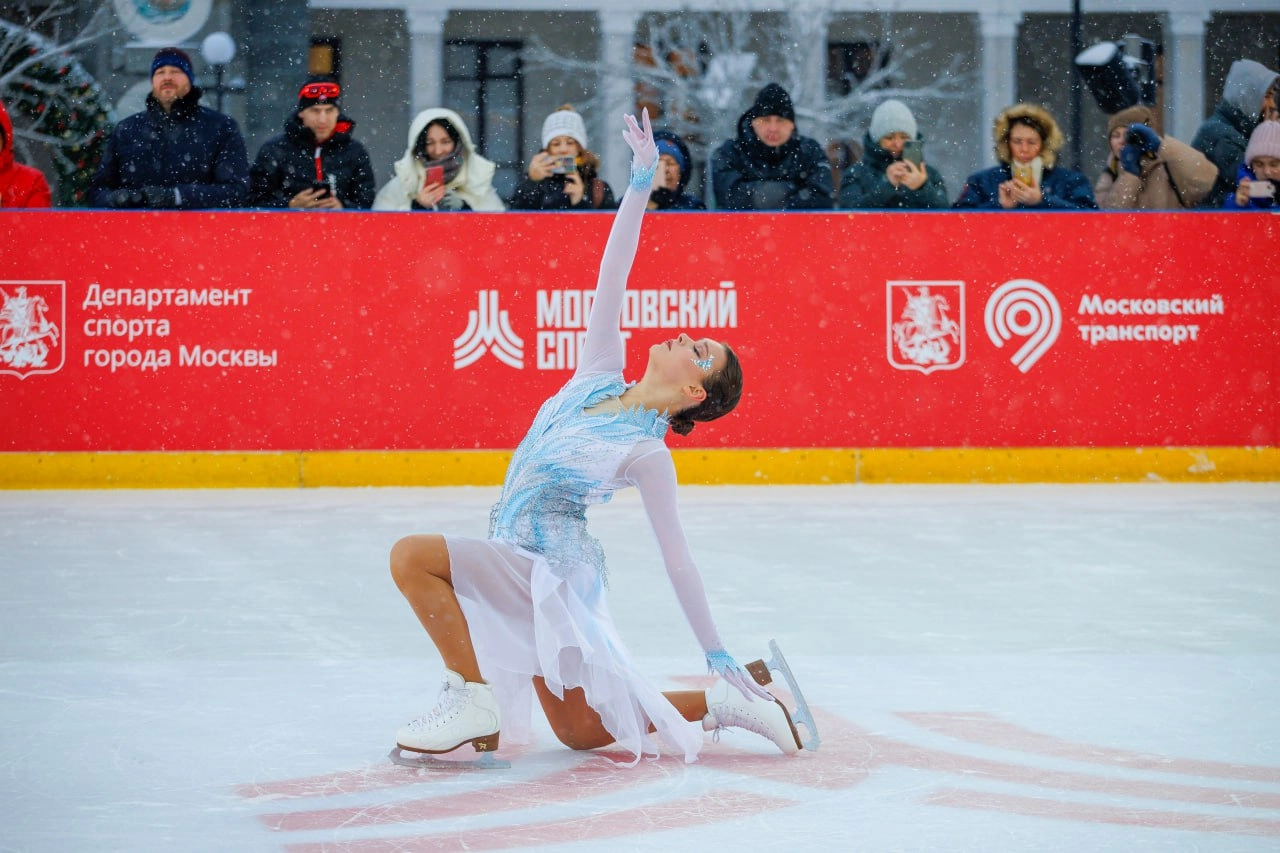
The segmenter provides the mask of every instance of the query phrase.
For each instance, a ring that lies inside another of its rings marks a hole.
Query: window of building
[[[478,151],[497,165],[494,186],[501,198],[511,198],[522,173],[521,157],[523,84],[520,54],[523,43],[516,41],[453,40],[446,44],[444,93],[445,106],[459,114],[467,125]]]
[[[331,75],[337,78],[341,77],[341,39],[336,37],[311,37],[308,59],[308,75]]]
[[[877,40],[861,40],[850,42],[832,42],[828,44],[827,85],[829,95],[839,97],[849,95],[875,71],[888,67],[891,57],[891,47],[883,45]],[[883,88],[889,85],[888,80],[882,80],[871,88]]]

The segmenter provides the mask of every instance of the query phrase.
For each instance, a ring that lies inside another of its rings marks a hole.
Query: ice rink
[[[788,759],[753,735],[728,730],[692,765],[670,756],[619,770],[602,754],[569,752],[542,726],[538,744],[500,751],[513,765],[504,771],[422,771],[393,766],[385,757],[398,726],[433,705],[443,666],[387,574],[386,552],[403,533],[440,531],[484,535],[495,488],[0,493],[0,851],[436,851],[472,850],[673,851],[1276,851],[1280,844],[1280,484],[1150,485],[685,487],[681,494],[686,526],[728,649],[743,661],[764,655],[771,637],[784,649],[820,722],[821,747]],[[609,554],[614,615],[636,659],[663,688],[703,685],[702,658],[667,582],[636,494],[592,510],[591,525]]]

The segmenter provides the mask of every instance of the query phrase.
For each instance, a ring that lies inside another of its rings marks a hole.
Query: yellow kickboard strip
[[[1198,447],[1188,448],[1148,447],[1140,448],[969,448],[863,449],[849,448],[673,450],[681,483],[712,485],[749,484],[1125,482],[1147,481],[1204,482],[1280,480],[1280,448]],[[368,451],[0,453],[0,489],[205,488],[499,485],[512,453],[505,451]]]

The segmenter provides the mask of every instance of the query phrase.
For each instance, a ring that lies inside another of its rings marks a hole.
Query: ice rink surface
[[[740,661],[763,655],[771,637],[784,649],[820,722],[820,749],[788,759],[751,734],[727,731],[690,766],[671,756],[617,769],[602,754],[569,752],[542,725],[536,745],[501,749],[512,769],[480,772],[422,771],[392,766],[386,758],[396,727],[433,705],[443,666],[386,572],[386,552],[403,533],[441,531],[483,536],[496,489],[0,492],[0,851],[561,850],[584,851],[1276,851],[1280,844],[1280,484],[1152,485],[1094,486],[881,486],[684,488],[684,517],[722,635]],[[636,660],[663,688],[703,685],[702,658],[671,591],[635,493],[592,511],[591,524],[609,554],[614,614]]]

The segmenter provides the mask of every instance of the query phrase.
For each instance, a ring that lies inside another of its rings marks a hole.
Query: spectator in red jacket
[[[47,208],[52,206],[50,189],[44,176],[38,169],[15,162],[12,143],[13,135],[11,119],[4,105],[0,101],[0,208]]]

